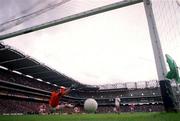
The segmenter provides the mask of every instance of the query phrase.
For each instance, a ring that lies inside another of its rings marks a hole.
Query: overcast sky
[[[3,42],[12,46],[32,57],[66,75],[86,84],[101,84],[114,83],[129,82],[149,80],[157,79],[156,69],[148,29],[144,8],[142,3],[134,5],[128,7],[115,10],[85,18],[53,27],[6,40]],[[71,0],[63,5],[47,12],[20,25],[15,28],[8,31],[9,32],[24,28],[48,21],[59,18],[86,10],[118,1],[119,0],[113,0],[110,2],[107,0],[89,0],[85,2],[82,0]],[[17,14],[18,15],[23,14],[21,11],[34,4],[38,5],[29,11],[35,11],[46,6],[50,3],[50,0],[46,0],[37,4],[38,1],[33,0],[28,3],[22,0],[18,0],[15,2],[12,0],[7,0],[5,1],[0,1],[0,22],[2,23],[7,20],[7,18]],[[56,2],[62,0],[54,0]],[[4,14],[2,16],[2,10]]]

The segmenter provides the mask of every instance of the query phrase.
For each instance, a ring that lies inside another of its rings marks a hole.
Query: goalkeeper
[[[53,110],[56,110],[57,107],[61,107],[61,108],[65,107],[65,105],[59,106],[59,104],[60,98],[61,98],[66,95],[70,93],[69,92],[73,89],[77,87],[77,85],[73,85],[69,88],[66,88],[62,86],[60,88],[58,91],[52,91],[49,101],[50,108],[51,106]]]

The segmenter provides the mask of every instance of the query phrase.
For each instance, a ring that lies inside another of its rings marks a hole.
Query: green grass
[[[123,114],[83,114],[65,115],[32,115],[14,116],[0,116],[0,121],[180,121],[180,113],[125,113]]]

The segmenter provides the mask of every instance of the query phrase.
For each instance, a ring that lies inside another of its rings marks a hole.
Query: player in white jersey
[[[120,104],[121,100],[118,95],[115,99],[115,104],[116,112],[119,113],[120,111]]]

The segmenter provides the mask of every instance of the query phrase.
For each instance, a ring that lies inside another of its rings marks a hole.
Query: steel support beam
[[[0,65],[3,64],[13,62],[23,60],[27,58],[25,57],[22,58],[14,59],[1,62],[0,61]]]
[[[29,74],[33,76],[36,75],[41,75],[39,74],[49,73],[51,71],[42,71],[42,72],[31,73]]]
[[[41,77],[37,77],[43,80],[46,79],[59,79],[61,78],[57,75],[58,76],[44,76],[43,78]],[[35,76],[35,78],[36,78],[36,77]]]
[[[0,48],[0,51],[3,51],[7,49],[11,49],[8,47],[4,47],[6,48]]]
[[[17,71],[25,69],[33,68],[41,66],[40,64],[36,64],[38,65],[28,66],[23,67],[19,68],[12,69]]]
[[[93,9],[87,11],[72,15],[56,20],[45,23],[35,26],[25,29],[24,29],[14,32],[6,34],[0,36],[0,40],[2,40],[17,36],[29,33],[43,29],[57,25],[65,23],[79,19],[94,15],[105,12],[116,9],[124,7],[135,4],[142,2],[144,1],[142,0],[125,0],[123,1],[117,2],[115,3],[100,7]]]

